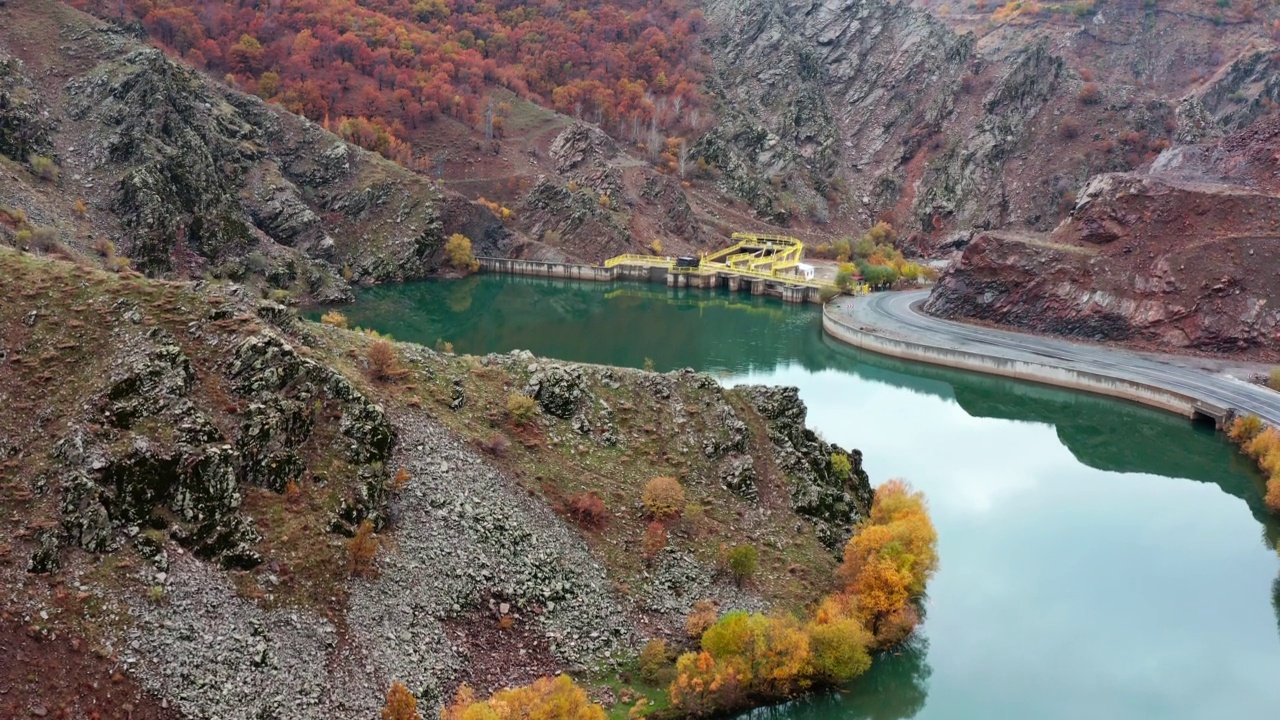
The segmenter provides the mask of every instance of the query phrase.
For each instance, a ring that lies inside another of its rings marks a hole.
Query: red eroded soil
[[[970,318],[1085,339],[1127,342],[1139,347],[1244,354],[1259,359],[1280,356],[1280,278],[1275,274],[1280,258],[1280,119],[1273,115],[1216,142],[1173,148],[1141,172],[1100,175],[1087,184],[1070,218],[1048,236],[1037,237],[998,233],[980,234],[939,282],[926,309],[941,316]]]
[[[0,718],[15,720],[23,718],[44,718],[64,720],[175,720],[184,717],[174,709],[163,707],[158,700],[120,670],[118,663],[95,654],[84,640],[59,635],[55,638],[44,638],[37,629],[27,627],[6,613],[0,616]]]

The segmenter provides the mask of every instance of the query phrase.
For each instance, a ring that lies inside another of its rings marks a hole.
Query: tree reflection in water
[[[1280,631],[1280,575],[1278,575],[1272,586],[1272,603],[1276,614],[1278,631]],[[1276,548],[1278,552],[1280,552],[1280,548]]]
[[[914,717],[925,707],[931,670],[927,662],[928,639],[918,634],[894,651],[876,655],[870,672],[842,689],[776,706],[758,709],[740,716],[739,720],[893,720],[907,720]]]

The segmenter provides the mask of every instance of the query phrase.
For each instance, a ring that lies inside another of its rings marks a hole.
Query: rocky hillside
[[[709,598],[722,608],[801,607],[829,589],[838,549],[871,502],[860,453],[828,445],[804,427],[805,410],[794,389],[749,387],[723,391],[709,375],[656,373],[545,362],[523,353],[467,359],[302,320],[235,284],[158,282],[0,248],[0,404],[0,506],[8,528],[0,540],[0,642],[49,672],[7,685],[0,714],[21,718],[38,708],[64,708],[69,717],[82,717],[112,696],[128,698],[140,717],[374,717],[391,680],[402,680],[428,703],[465,681],[483,691],[567,668],[603,688],[650,637],[683,638],[684,619],[694,601]],[[647,480],[659,474],[678,478],[686,497],[656,546],[639,496]],[[743,588],[722,569],[723,548],[747,543],[759,548],[760,570]],[[103,690],[57,696],[63,681]],[[853,473],[841,476],[832,457],[848,457]],[[511,397],[534,398],[526,410]]]
[[[827,0],[751,3],[734,0],[709,0],[710,46],[716,70],[709,82],[721,123],[700,141],[699,150],[722,170],[721,186],[776,222],[840,229],[845,222],[864,227],[882,218],[892,221],[925,254],[964,244],[972,231],[1048,232],[1068,213],[1081,186],[1095,173],[1134,170],[1174,142],[1193,142],[1245,126],[1274,98],[1270,75],[1272,6],[1259,9],[1247,19],[1237,10],[1205,14],[1197,3],[1095,2],[1080,10],[1046,4],[1043,9],[993,17],[1000,4],[952,3],[944,0],[831,2]]]
[[[0,7],[0,170],[1,240],[30,247],[31,239],[14,237],[22,224],[54,234],[37,240],[45,249],[56,242],[80,253],[127,257],[134,268],[154,276],[246,279],[300,297],[331,301],[349,297],[351,283],[425,277],[441,268],[443,242],[454,231],[469,235],[477,254],[503,254],[514,241],[490,210],[441,189],[423,177],[343,141],[318,126],[255,97],[227,89],[132,38],[54,1],[39,0]]]
[[[1161,347],[1222,352],[1252,350],[1270,356],[1280,349],[1280,287],[1272,271],[1280,261],[1276,230],[1280,227],[1280,185],[1276,180],[1276,158],[1280,156],[1280,119],[1272,117],[1212,143],[1175,147],[1162,153],[1146,172],[1099,175],[1087,184],[1069,219],[1047,237],[1031,238],[992,233],[978,237],[939,282],[925,309],[942,316],[984,319],[1031,330],[1102,340],[1121,340]]]
[[[225,100],[217,128],[195,128],[210,156],[239,167],[224,179],[191,167],[201,177],[175,179],[218,190],[205,198],[176,198],[176,210],[132,212],[158,170],[117,191],[116,177],[92,181],[101,194],[88,210],[131,214],[105,234],[125,240],[139,267],[169,269],[165,241],[138,239],[136,234],[182,235],[180,259],[191,246],[239,259],[269,239],[253,260],[293,257],[295,268],[267,262],[273,282],[330,297],[342,295],[344,278],[378,280],[427,275],[439,267],[440,234],[466,229],[480,252],[539,259],[597,261],[622,252],[689,252],[720,245],[734,229],[787,230],[816,243],[861,232],[883,218],[893,223],[913,251],[930,256],[961,246],[977,231],[1048,232],[1069,212],[1083,184],[1096,173],[1134,171],[1171,144],[1204,141],[1251,123],[1278,91],[1270,81],[1275,7],[1231,4],[1209,11],[1190,1],[1099,0],[1071,5],[874,0],[707,0],[695,27],[711,64],[695,104],[677,105],[657,87],[645,88],[630,116],[602,120],[602,111],[576,113],[584,122],[496,86],[487,91],[502,114],[503,131],[495,137],[475,122],[435,113],[413,131],[412,166],[465,198],[486,200],[503,221],[420,178],[345,146],[353,168],[343,177],[330,177],[344,159],[324,158],[337,145],[331,135],[278,109],[200,78],[202,88]],[[86,91],[59,67],[94,68],[81,51],[69,58],[42,60],[37,48],[71,46],[67,38],[108,36],[101,26],[51,0],[9,6],[12,54],[26,61],[33,77],[64,73],[36,99],[50,106],[52,121],[23,131],[35,140],[65,136],[63,113],[96,101],[61,97]],[[66,208],[93,192],[75,186],[58,197]],[[109,108],[78,120],[114,126]],[[87,3],[114,19],[122,7]],[[242,269],[233,261],[220,272],[233,277]],[[157,125],[127,124],[145,136]],[[239,79],[270,97],[251,75]],[[227,265],[220,255],[200,270]],[[147,14],[151,5],[138,2],[131,12]],[[645,127],[647,112],[662,120]],[[258,149],[245,155],[242,138]]]

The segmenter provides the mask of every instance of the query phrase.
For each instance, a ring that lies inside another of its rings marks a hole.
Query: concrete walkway
[[[1240,378],[1267,370],[1268,366],[1195,357],[1145,353],[1051,337],[1005,331],[934,318],[919,311],[928,291],[875,293],[861,297],[841,297],[824,307],[823,330],[843,342],[876,352],[919,361],[1050,384],[1137,401],[1191,417],[1206,417],[1221,422],[1227,410],[1257,415],[1269,423],[1280,426],[1280,394]]]

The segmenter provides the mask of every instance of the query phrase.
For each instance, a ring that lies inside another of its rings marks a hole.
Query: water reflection
[[[1273,608],[1276,614],[1278,631],[1280,631],[1280,575],[1278,575],[1272,586],[1272,602]],[[1276,549],[1280,552],[1280,548]]]
[[[927,660],[928,640],[918,635],[896,650],[876,656],[871,670],[851,684],[837,691],[818,694],[778,706],[758,709],[740,716],[740,720],[829,720],[836,718],[851,720],[909,720],[925,709],[928,693],[928,681],[932,672]]]
[[[1276,547],[1280,540],[1280,521],[1267,510],[1263,502],[1265,480],[1252,461],[1218,438],[1213,428],[1192,424],[1185,418],[1136,404],[1029,383],[1012,383],[1001,378],[905,362],[848,348],[847,357],[855,360],[857,365],[838,365],[860,376],[955,400],[970,416],[1040,423],[1053,426],[1060,441],[1081,464],[1106,472],[1151,474],[1214,484],[1224,492],[1244,501],[1261,527],[1260,539],[1268,547]]]

